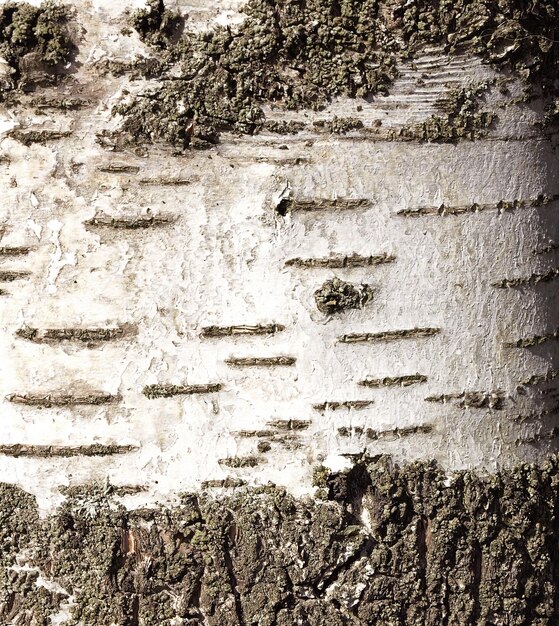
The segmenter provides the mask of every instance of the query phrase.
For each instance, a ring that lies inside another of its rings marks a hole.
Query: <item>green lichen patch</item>
[[[398,73],[398,64],[423,52],[426,46],[435,45],[448,54],[466,53],[478,55],[500,70],[522,76],[535,90],[550,94],[555,89],[559,55],[559,30],[556,3],[552,0],[504,0],[490,3],[483,0],[412,0],[357,0],[301,2],[297,0],[250,0],[244,7],[245,20],[237,27],[215,26],[203,32],[185,31],[177,42],[168,43],[176,33],[177,15],[165,9],[161,0],[151,0],[148,8],[133,14],[130,23],[156,52],[155,63],[161,79],[158,86],[119,104],[114,112],[123,116],[122,135],[132,141],[166,140],[179,148],[216,142],[223,131],[253,134],[265,127],[268,131],[292,134],[307,127],[299,121],[266,121],[262,106],[270,105],[285,109],[322,109],[335,97],[366,98],[386,93]],[[448,120],[442,116],[430,120],[425,127],[407,131],[436,142],[481,137],[494,120],[489,113],[469,108]],[[326,124],[332,132],[346,132],[360,127],[359,119],[335,118]]]
[[[335,95],[364,96],[370,93],[385,92],[396,74],[394,54],[395,42],[391,41],[378,17],[380,9],[376,0],[348,0],[339,4],[325,1],[303,3],[293,0],[280,3],[269,0],[253,0],[244,6],[246,19],[236,30],[220,26],[198,34],[187,31],[177,44],[163,54],[164,61],[173,71],[173,80],[163,71],[161,86],[139,98],[133,98],[115,108],[115,112],[124,116],[122,131],[143,140],[164,139],[180,147],[196,141],[216,142],[221,131],[228,130],[251,134],[262,128],[265,118],[261,104],[276,103],[288,109],[308,108],[321,109]],[[289,133],[299,130],[298,125],[288,125]],[[284,130],[277,125],[268,125],[269,130]]]
[[[353,117],[339,117],[335,116],[329,120],[318,120],[313,123],[313,127],[316,129],[323,129],[334,134],[345,134],[348,132],[361,129],[364,125],[360,119]]]
[[[132,13],[129,20],[130,24],[138,33],[143,42],[150,45],[163,48],[171,44],[176,36],[178,35],[184,21],[180,13],[166,9],[163,0],[148,0],[146,8],[137,10]]]
[[[7,63],[12,71],[12,75],[4,85],[4,89],[12,88],[26,81],[26,75],[52,72],[70,60],[75,51],[75,47],[69,35],[68,24],[70,13],[68,8],[51,0],[47,0],[39,6],[34,6],[26,2],[7,2],[0,7],[0,55]]]
[[[434,115],[424,121],[404,127],[391,135],[391,139],[411,140],[447,143],[451,143],[466,139],[472,141],[486,136],[497,119],[496,115],[489,111],[480,111],[481,105],[480,99],[486,87],[482,86],[473,86],[454,89],[438,104],[443,109],[444,115]]]

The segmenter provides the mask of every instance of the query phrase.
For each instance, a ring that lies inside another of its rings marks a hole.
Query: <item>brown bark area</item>
[[[545,626],[558,623],[559,568],[554,558],[559,531],[557,516],[559,462],[556,457],[539,466],[525,465],[486,477],[470,472],[446,474],[435,463],[416,463],[397,468],[386,457],[359,461],[348,473],[321,477],[320,499],[296,499],[277,487],[241,490],[227,496],[187,495],[176,506],[128,511],[115,499],[122,490],[92,486],[69,489],[65,504],[45,521],[38,520],[33,499],[16,487],[2,486],[2,590],[0,594],[0,622],[8,624],[49,624],[48,615],[56,613],[74,594],[69,624],[254,626],[329,625],[459,625]],[[61,586],[57,594],[34,583],[38,575]],[[20,565],[32,566],[30,571],[13,571],[16,554]]]

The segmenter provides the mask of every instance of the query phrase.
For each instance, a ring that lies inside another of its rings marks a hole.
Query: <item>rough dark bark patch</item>
[[[35,500],[18,487],[0,483],[0,623],[45,625],[71,593],[76,595],[69,624],[141,626],[180,624],[202,626],[359,626],[385,624],[400,626],[480,625],[551,626],[559,621],[559,565],[555,557],[559,531],[558,504],[559,462],[556,456],[539,466],[527,464],[486,477],[473,472],[444,473],[435,463],[425,462],[396,467],[385,457],[360,460],[348,473],[330,475],[323,470],[315,472],[319,498],[296,499],[278,487],[243,488],[228,495],[184,495],[176,506],[128,511],[118,504],[119,489],[107,485],[76,487],[66,490],[67,501],[47,519],[39,519]],[[34,584],[38,575],[60,584],[65,592],[56,592]],[[240,488],[243,481],[228,479],[207,482],[210,487]],[[30,571],[11,570],[17,554],[24,554]]]
[[[490,3],[479,0],[460,0],[451,4],[445,0],[332,2],[325,0],[305,4],[295,0],[254,0],[243,7],[246,17],[237,28],[214,27],[200,34],[188,31],[169,46],[178,17],[165,9],[161,0],[152,0],[149,11],[136,14],[130,23],[158,56],[143,72],[162,76],[159,86],[120,103],[114,111],[124,116],[123,131],[132,141],[162,139],[181,147],[217,142],[222,131],[232,130],[251,135],[265,127],[271,132],[295,133],[302,129],[300,123],[266,121],[262,105],[266,102],[286,109],[323,108],[333,97],[342,95],[358,98],[387,93],[402,61],[435,44],[450,55],[459,51],[480,55],[499,69],[513,72],[552,96],[558,62],[557,11],[553,0],[506,0]],[[437,116],[425,123],[405,129],[404,139],[451,141],[483,137],[494,119],[491,113],[478,110],[476,87],[452,96],[450,104],[455,106],[444,116]],[[354,117],[321,121],[330,131],[342,133],[359,127],[363,123]],[[138,60],[129,70],[142,71],[146,61]],[[556,107],[549,101],[549,119],[554,120]],[[180,110],[176,106],[177,101],[184,103]]]

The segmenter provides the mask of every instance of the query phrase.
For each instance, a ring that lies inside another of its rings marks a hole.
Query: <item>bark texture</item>
[[[230,495],[212,496],[206,492],[184,495],[175,506],[127,509],[119,502],[127,490],[106,485],[65,489],[66,501],[54,514],[39,520],[35,500],[16,486],[1,485],[1,515],[0,622],[13,625],[225,626],[438,626],[442,625],[553,626],[559,619],[559,567],[555,556],[559,533],[558,502],[559,461],[555,456],[540,466],[525,465],[487,477],[466,471],[449,475],[434,463],[419,462],[398,468],[385,458],[359,460],[350,471],[338,475],[317,471],[318,497],[299,499],[272,485],[258,489],[239,489]]]
[[[138,9],[124,2],[75,0],[72,7],[6,2],[0,9],[1,152],[0,261],[1,359],[0,488],[0,623],[21,626],[551,626],[559,623],[558,505],[559,309],[557,296],[559,235],[558,112],[559,35],[556,1],[547,0],[253,0],[242,7],[234,0],[194,0],[172,6],[153,0]]]

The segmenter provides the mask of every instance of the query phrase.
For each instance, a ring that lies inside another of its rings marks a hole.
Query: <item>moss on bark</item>
[[[555,3],[550,0],[506,0],[488,3],[483,0],[436,1],[426,0],[355,0],[302,2],[298,0],[252,0],[244,6],[245,21],[237,28],[218,26],[202,33],[185,32],[177,43],[165,50],[160,49],[169,32],[163,4],[157,0],[139,22],[137,17],[131,21],[145,41],[152,42],[159,52],[162,83],[154,89],[121,103],[114,111],[124,117],[122,129],[131,139],[147,141],[162,139],[181,147],[194,143],[217,141],[220,133],[226,129],[251,134],[260,130],[265,122],[262,104],[273,104],[289,109],[311,108],[320,111],[335,95],[362,98],[387,92],[398,71],[398,64],[420,52],[426,45],[435,44],[448,53],[466,52],[479,55],[500,69],[513,71],[539,90],[553,92],[559,61],[559,22]],[[473,134],[492,123],[483,112],[474,122]],[[445,140],[447,133],[437,132],[438,140]],[[267,125],[274,130],[284,126]]]
[[[47,75],[54,72],[56,68],[69,61],[76,48],[70,38],[67,26],[70,15],[67,7],[48,0],[37,7],[25,2],[7,2],[0,7],[0,55],[12,70],[11,76],[4,81],[2,92],[17,86],[31,77],[35,79],[40,75]]]

